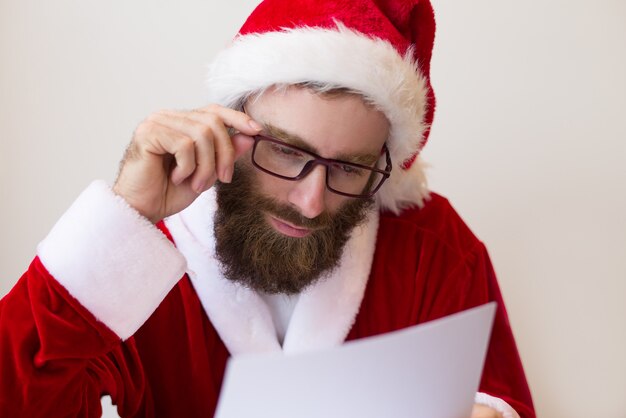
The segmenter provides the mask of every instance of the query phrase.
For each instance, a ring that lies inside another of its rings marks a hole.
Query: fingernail
[[[262,126],[254,120],[250,119],[249,122],[249,126],[250,126],[254,129],[258,131],[262,130]]]
[[[179,186],[183,181],[185,179],[178,176],[174,175],[173,174],[171,179],[175,186]]]
[[[194,188],[194,189],[198,195],[199,194],[203,192],[206,184],[206,182],[204,182],[198,181],[198,182]]]
[[[225,183],[230,183],[232,180],[233,172],[232,168],[229,167],[224,170],[222,177],[222,181]]]

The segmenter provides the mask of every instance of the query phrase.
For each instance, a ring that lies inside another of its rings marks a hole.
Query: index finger
[[[256,135],[263,129],[261,125],[244,112],[213,104],[203,108],[198,109],[197,111],[202,113],[204,112],[211,113],[218,116],[223,122],[225,126],[232,128],[244,134],[252,136]]]

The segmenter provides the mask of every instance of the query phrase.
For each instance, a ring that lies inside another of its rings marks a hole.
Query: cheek
[[[337,213],[340,209],[352,199],[347,197],[336,194],[327,190],[326,192],[325,201],[326,207],[329,213],[333,214]]]
[[[293,182],[287,181],[273,176],[256,169],[252,170],[254,174],[253,183],[263,195],[273,198],[282,203],[286,203],[288,199],[288,194]]]

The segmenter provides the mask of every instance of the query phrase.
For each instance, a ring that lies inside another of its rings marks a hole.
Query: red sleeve
[[[100,322],[65,290],[47,271],[38,258],[35,258],[28,270],[9,293],[0,302],[0,417],[101,417],[101,398],[103,394],[110,393],[122,408],[137,409],[139,405],[131,405],[142,390],[141,368],[131,366],[139,364],[132,339],[122,344],[118,336]]]
[[[534,418],[535,414],[531,395],[509,321],[505,305],[492,264],[485,246],[470,230],[446,199],[434,194],[432,199],[424,209],[414,212],[414,220],[419,229],[414,235],[409,234],[405,246],[413,248],[420,258],[411,269],[417,272],[415,280],[419,303],[413,315],[422,322],[438,318],[493,301],[497,302],[497,309],[480,385],[479,391],[503,400],[509,404],[522,418]],[[410,241],[412,236],[418,237],[415,241]]]
[[[473,234],[446,200],[435,194],[426,207],[405,212],[400,216],[389,214],[382,216],[374,262],[361,309],[349,338],[361,338],[395,330],[440,318],[493,301],[498,305],[490,342],[486,357],[479,391],[505,401],[523,418],[535,418],[531,395],[508,318],[505,306],[487,250],[481,241]]]
[[[485,247],[481,244],[477,253],[474,268],[472,272],[474,285],[477,291],[475,297],[489,301],[496,301],[498,305],[479,389],[480,391],[499,398],[505,401],[523,418],[535,418],[535,413],[530,392],[511,328],[503,299],[499,288],[494,270]]]

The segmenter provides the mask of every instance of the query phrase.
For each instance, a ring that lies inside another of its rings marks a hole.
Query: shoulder
[[[398,215],[391,213],[381,213],[375,252],[367,288],[362,304],[359,323],[353,335],[372,335],[372,329],[382,332],[401,328],[441,317],[486,302],[488,298],[488,278],[481,269],[481,262],[485,260],[486,249],[482,243],[472,232],[447,199],[433,192],[424,207],[407,209]]]
[[[387,245],[396,246],[392,243],[397,243],[404,246],[428,243],[430,245],[435,245],[447,251],[462,255],[475,250],[482,245],[481,241],[477,238],[451,204],[448,199],[436,193],[431,192],[423,207],[415,207],[406,209],[398,215],[388,212],[382,212],[380,218],[379,239],[379,245]]]

